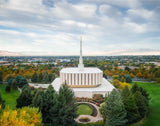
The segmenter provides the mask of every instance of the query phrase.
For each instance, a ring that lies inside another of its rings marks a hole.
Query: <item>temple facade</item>
[[[101,94],[104,96],[110,93],[114,88],[114,86],[104,78],[103,77],[103,71],[96,67],[84,67],[82,55],[82,36],[80,39],[80,55],[78,67],[74,67],[64,68],[60,71],[60,78],[56,78],[52,83],[52,84],[56,91],[58,91],[60,87],[60,85],[65,83],[69,85],[72,89],[74,92],[76,97],[89,97],[89,98],[93,97],[94,94]]]

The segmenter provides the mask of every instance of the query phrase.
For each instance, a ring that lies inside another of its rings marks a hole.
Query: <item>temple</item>
[[[94,94],[101,94],[104,96],[109,94],[114,88],[114,86],[104,78],[103,77],[103,70],[102,72],[99,68],[93,67],[84,67],[82,55],[82,37],[80,37],[80,55],[78,67],[74,67],[64,68],[60,71],[60,78],[56,78],[52,83],[53,86],[56,91],[58,91],[60,87],[60,85],[65,83],[69,85],[73,90],[75,94],[76,97],[87,97],[92,98]]]

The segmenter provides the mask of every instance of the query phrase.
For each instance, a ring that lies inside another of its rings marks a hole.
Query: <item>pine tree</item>
[[[17,81],[14,79],[12,82],[11,86],[13,90],[17,90]]]
[[[127,83],[131,83],[132,81],[132,79],[129,74],[126,74],[125,77]]]
[[[44,91],[37,90],[35,93],[35,94],[32,100],[32,106],[35,107],[40,107],[41,103],[42,105],[43,99]]]
[[[0,71],[0,82],[3,81],[3,73],[4,72]]]
[[[51,86],[53,85],[49,85],[45,92],[44,91],[43,100],[40,105],[40,110],[42,114],[44,124],[45,123],[51,123],[52,121],[52,117],[51,115],[52,113],[50,112],[51,108],[56,108],[58,112],[58,109],[55,107],[57,102],[56,99],[56,93],[53,87]],[[56,114],[56,118],[57,116],[57,112],[53,113],[54,114]]]
[[[53,125],[64,126],[77,126],[77,124],[74,119],[75,118],[79,115],[77,115],[77,110],[78,108],[76,102],[76,100],[74,96],[74,92],[69,88],[67,84],[63,84],[60,88],[59,91],[58,100],[58,104],[57,106],[59,111],[58,112],[58,118],[55,120],[52,115],[52,119],[53,117],[52,123]],[[52,110],[51,113],[53,113]]]
[[[35,71],[31,78],[31,81],[35,83],[37,82],[38,78],[37,73]]]
[[[22,92],[18,98],[17,99],[17,103],[16,107],[18,108],[22,108],[22,107],[31,105],[32,101],[32,96],[30,88],[26,85],[25,85],[22,90]]]
[[[46,70],[43,76],[43,83],[48,83],[49,81],[48,72]]]
[[[37,79],[38,82],[42,82],[43,78],[43,74],[41,72],[38,77],[38,81]]]
[[[122,126],[126,124],[127,122],[126,115],[127,115],[122,99],[120,93],[114,89],[110,94],[107,99],[106,101],[107,111],[108,120],[107,122],[107,126]]]
[[[134,122],[138,121],[138,120],[140,117],[137,106],[136,105],[134,97],[130,91],[127,86],[122,90],[121,94],[125,109],[127,113],[127,119],[129,124]]]
[[[142,119],[147,113],[148,111],[148,108],[146,104],[146,100],[145,102],[146,99],[141,93],[140,91],[136,91],[134,95],[135,101],[138,108],[139,113]]]
[[[135,82],[131,89],[131,91],[133,94],[137,91],[139,91],[139,88],[137,84]]]

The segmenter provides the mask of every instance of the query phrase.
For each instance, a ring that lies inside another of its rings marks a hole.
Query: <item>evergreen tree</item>
[[[24,85],[28,85],[27,79],[25,78],[21,78],[18,84],[19,87],[23,87]]]
[[[14,79],[16,80],[18,85],[19,85],[20,81],[23,77],[20,75],[19,75]]]
[[[140,91],[136,91],[134,95],[135,101],[138,108],[139,113],[142,119],[147,113],[148,111],[148,108],[146,104],[146,98],[142,95]]]
[[[56,110],[58,111],[58,109],[56,107],[56,102],[57,104],[56,97],[56,93],[53,87],[51,86],[53,85],[49,85],[45,92],[44,91],[43,100],[40,105],[40,110],[42,114],[44,124],[45,123],[51,123],[52,121],[52,119],[53,115],[51,117],[51,113],[52,114],[56,114],[56,118],[58,116],[57,114],[59,113],[56,113],[58,112],[53,113],[50,112],[51,108],[56,108]]]
[[[138,121],[138,120],[140,117],[137,106],[136,105],[134,97],[127,86],[122,90],[121,94],[125,109],[127,113],[127,119],[129,124],[134,122]]]
[[[125,77],[127,83],[131,83],[132,81],[132,79],[129,74],[126,74]]]
[[[127,115],[122,99],[120,93],[114,89],[110,94],[107,99],[106,101],[107,111],[107,118],[108,116],[107,126],[122,126],[126,124],[127,122],[126,115]]]
[[[53,80],[53,74],[49,74],[48,76],[49,82],[52,82]]]
[[[42,82],[43,78],[43,74],[41,72],[38,77],[38,82]]]
[[[131,89],[131,91],[133,94],[137,91],[139,91],[139,88],[137,84],[135,82]]]
[[[11,89],[9,85],[7,85],[5,89],[5,90],[8,94],[11,90]]]
[[[30,88],[26,85],[25,85],[22,90],[22,92],[18,98],[17,99],[17,103],[16,107],[18,108],[22,108],[22,107],[31,105],[32,101],[32,96]]]
[[[3,81],[3,73],[4,72],[0,71],[0,82]]]
[[[31,78],[31,81],[35,83],[37,82],[38,78],[37,73],[35,71]]]
[[[134,95],[130,94],[123,102],[126,110],[127,112],[127,119],[129,124],[133,123],[139,120],[140,118],[140,116],[137,105],[136,104],[134,97]]]
[[[0,100],[1,110],[5,108],[5,100],[2,99],[1,94],[0,95]]]
[[[48,72],[46,70],[43,76],[43,83],[48,83],[49,81]]]
[[[59,91],[58,100],[58,104],[57,106],[59,111],[58,112],[58,118],[57,116],[56,120],[52,117],[55,117],[55,114],[51,116],[53,120],[52,121],[52,125],[65,126],[77,126],[77,124],[74,119],[75,118],[78,116],[77,113],[78,105],[76,104],[76,100],[74,96],[74,92],[69,88],[67,84],[63,84],[60,88]],[[55,109],[53,109],[54,111],[51,110],[51,113],[54,113],[55,111]]]
[[[37,90],[35,93],[35,95],[33,97],[32,102],[32,106],[35,107],[40,107],[41,103],[42,105],[43,99],[44,91]]]
[[[99,109],[101,114],[103,118],[103,122],[105,126],[106,125],[107,115],[107,111],[106,107],[107,109],[106,104],[105,102],[100,108],[101,109]]]
[[[14,79],[12,82],[11,86],[13,90],[17,90],[17,81]]]
[[[11,86],[13,81],[13,79],[12,78],[8,80],[8,85]]]

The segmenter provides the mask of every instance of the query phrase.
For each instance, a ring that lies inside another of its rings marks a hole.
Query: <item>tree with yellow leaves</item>
[[[21,109],[18,109],[14,110],[7,108],[1,113],[0,120],[0,125],[3,126],[35,126],[39,125],[37,126],[42,126],[42,123],[41,112],[38,111],[38,108],[25,107]]]

